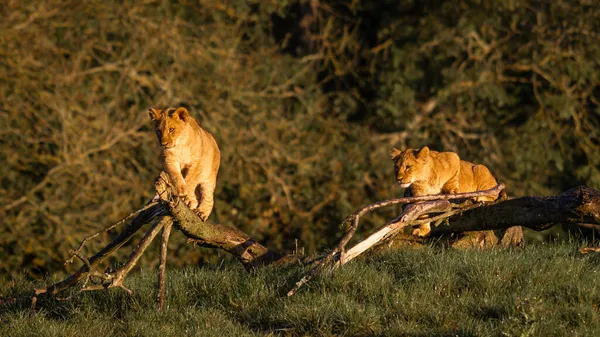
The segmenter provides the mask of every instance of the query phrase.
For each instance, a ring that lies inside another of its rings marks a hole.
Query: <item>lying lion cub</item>
[[[162,160],[164,169],[174,187],[175,194],[184,198],[187,205],[204,221],[210,216],[214,203],[213,197],[220,161],[220,152],[216,142],[212,135],[200,127],[194,119],[190,116],[184,107],[161,110],[150,108],[149,115],[152,120],[159,142],[162,147]]]
[[[492,175],[487,167],[483,165],[477,165],[460,159],[456,153],[450,152],[439,152],[431,150],[426,146],[419,150],[411,149],[403,151],[393,148],[391,154],[395,170],[397,183],[403,188],[410,187],[413,195],[418,196],[443,193],[448,194],[471,192],[493,188],[497,185],[497,181]],[[431,232],[430,224],[426,223],[413,231],[413,235],[426,236]],[[494,201],[495,197],[484,196],[475,198],[476,202]]]

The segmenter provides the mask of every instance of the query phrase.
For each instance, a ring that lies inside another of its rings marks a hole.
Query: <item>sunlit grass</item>
[[[598,275],[600,271],[600,258],[593,255],[585,256],[578,253],[576,243],[547,245],[531,245],[521,249],[468,250],[461,251],[432,248],[378,253],[343,267],[333,274],[326,274],[313,280],[294,297],[288,298],[284,294],[305,271],[297,266],[284,269],[265,268],[249,275],[240,266],[232,265],[216,270],[212,268],[169,270],[167,309],[159,314],[155,310],[155,273],[146,272],[132,275],[126,283],[135,292],[131,297],[118,289],[81,294],[71,301],[40,301],[37,311],[29,311],[26,301],[5,301],[33,287],[32,283],[16,279],[0,286],[0,296],[5,302],[0,308],[0,336],[44,336],[78,335],[143,336],[197,335],[212,336],[280,335],[417,336],[499,336],[600,335]]]

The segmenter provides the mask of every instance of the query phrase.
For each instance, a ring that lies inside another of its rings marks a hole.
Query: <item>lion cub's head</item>
[[[163,111],[151,108],[149,110],[149,115],[152,120],[159,143],[165,148],[171,148],[177,145],[177,139],[186,128],[189,117],[188,111],[185,108],[182,107],[178,108],[168,108]]]
[[[429,148],[426,146],[419,150],[413,149],[409,149],[402,151],[392,147],[391,153],[391,157],[394,163],[394,166],[396,178],[396,182],[403,188],[408,188],[413,182],[425,180],[429,177],[429,165],[430,161],[429,152]]]

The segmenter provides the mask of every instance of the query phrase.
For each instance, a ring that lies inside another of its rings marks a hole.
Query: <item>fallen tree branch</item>
[[[457,194],[441,194],[401,198],[388,200],[365,206],[355,212],[344,220],[343,224],[350,223],[350,224],[344,235],[339,242],[327,256],[315,264],[315,265],[286,295],[292,296],[315,275],[319,273],[323,267],[330,264],[337,258],[333,265],[333,269],[349,261],[374,245],[393,236],[406,226],[413,225],[415,220],[420,216],[431,213],[444,212],[451,210],[452,206],[447,200],[467,199],[482,196],[498,196],[504,188],[504,184],[499,184],[492,189],[481,191]],[[359,223],[360,217],[376,209],[397,204],[411,203],[420,202],[412,205],[398,218],[393,220],[389,223],[379,229],[365,240],[353,247],[351,251],[345,254],[345,247],[355,233]],[[426,219],[421,222],[429,222],[437,219]],[[472,206],[464,205],[461,207],[476,207]],[[449,215],[443,215],[439,218],[447,217]]]
[[[178,220],[174,225],[185,234],[193,242],[204,247],[215,248],[221,249],[235,256],[248,271],[261,264],[270,263],[275,262],[285,256],[271,251],[254,240],[244,232],[235,227],[227,225],[207,223],[203,222],[197,217],[195,213],[182,203],[177,201],[167,203],[168,211]]]
[[[168,222],[163,228],[161,240],[160,257],[158,277],[158,282],[157,289],[158,287],[157,298],[157,310],[162,312],[164,305],[165,288],[166,270],[166,264],[167,256],[168,242],[170,235],[172,227],[172,222]]]
[[[79,257],[81,259],[80,253],[85,244],[90,240],[98,236],[99,234],[108,232],[120,225],[130,220],[134,217],[150,208],[151,208],[158,204],[157,202],[152,202],[140,209],[132,213],[113,224],[83,239],[79,246],[76,250],[70,250],[71,258],[64,262],[65,265],[72,263],[75,257]]]
[[[261,265],[276,262],[280,264],[301,261],[301,257],[296,255],[283,255],[270,251],[242,231],[232,226],[205,223],[178,198],[164,200],[171,195],[164,192],[168,185],[160,176],[156,184],[158,193],[162,199],[158,202],[151,203],[116,223],[84,239],[77,250],[72,250],[71,260],[75,257],[79,258],[84,264],[78,271],[61,281],[46,287],[35,289],[32,298],[32,309],[36,304],[39,295],[56,295],[74,286],[83,281],[83,285],[79,292],[119,287],[129,293],[132,291],[124,286],[124,280],[161,229],[165,228],[163,232],[160,257],[157,302],[157,307],[160,311],[164,305],[164,291],[166,259],[166,251],[171,228],[173,224],[179,229],[192,241],[203,246],[222,249],[232,254],[249,270]],[[152,222],[156,223],[146,233],[132,252],[123,266],[114,272],[102,273],[95,271],[103,261],[126,243],[143,225]],[[100,251],[88,259],[79,252],[87,241],[95,237],[100,233],[107,231],[131,219],[131,221],[119,235]],[[88,285],[91,276],[100,280],[99,284]]]
[[[392,237],[405,227],[411,225],[417,224],[417,218],[422,215],[425,214],[441,212],[447,212],[452,210],[452,205],[446,200],[436,200],[413,205],[418,207],[412,208],[406,211],[400,216],[390,222],[379,229],[364,240],[354,246],[346,252],[342,251],[339,259],[336,263],[335,267],[345,264],[376,244],[384,241]],[[428,218],[420,221],[421,222],[431,222],[433,219]]]
[[[160,220],[151,227],[137,245],[132,252],[124,265],[117,270],[114,274],[111,274],[111,282],[107,285],[102,285],[103,288],[120,287],[130,294],[133,292],[125,287],[123,283],[125,278],[138,261],[141,256],[156,236],[166,224],[170,226],[173,222],[172,218],[168,216],[163,216]],[[89,288],[84,290],[94,290],[98,289]]]
[[[482,191],[456,194],[443,194],[419,196],[392,199],[365,206],[355,212],[344,220],[343,224],[350,222],[350,227],[331,253],[328,255],[332,256],[344,250],[344,248],[353,236],[354,235],[359,223],[360,217],[379,208],[399,204],[404,204],[436,200],[449,200],[466,199],[481,196],[497,196],[505,188],[504,184],[499,184],[491,189]],[[422,221],[425,222],[435,221],[436,219]]]
[[[378,230],[366,239],[344,253],[344,247],[356,230],[359,216],[381,205],[386,206],[395,202],[383,202],[367,206],[356,212],[345,221],[353,221],[350,227],[338,245],[326,258],[322,260],[288,292],[288,297],[292,295],[313,276],[321,270],[323,266],[333,261],[332,270],[349,261],[375,245],[384,242],[395,235],[404,227],[421,223],[444,219],[448,219],[449,226],[439,226],[432,229],[431,235],[495,230],[521,226],[538,231],[547,229],[558,224],[564,224],[570,226],[582,226],[586,228],[600,226],[600,192],[585,186],[581,186],[567,191],[557,196],[543,197],[524,197],[501,201],[491,204],[476,204],[453,207],[457,209],[448,210],[448,205],[436,204],[430,202],[414,204],[407,208],[403,214]],[[438,215],[417,220],[420,215],[435,213],[444,212]],[[582,253],[586,253],[600,250],[594,247],[581,249]],[[464,195],[448,195],[444,199],[464,198]],[[415,212],[408,212],[415,207],[423,209]]]
[[[46,287],[35,289],[32,298],[32,309],[36,304],[38,296],[45,294],[54,296],[63,291],[74,286],[83,279],[86,279],[93,270],[108,257],[111,255],[132,238],[133,235],[144,225],[157,216],[163,215],[165,211],[163,205],[156,204],[139,213],[121,233],[107,245],[97,253],[88,259],[88,263],[84,264],[78,271],[61,281]]]

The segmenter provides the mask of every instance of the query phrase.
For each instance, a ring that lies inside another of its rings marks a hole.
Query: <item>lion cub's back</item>
[[[220,165],[220,151],[217,143],[212,134],[201,127],[198,124],[193,118],[190,122],[197,136],[194,141],[194,144],[187,144],[194,148],[198,148],[202,149],[201,154],[197,160],[202,161],[201,166],[205,171],[203,175],[208,176],[216,175]],[[210,168],[210,170],[206,170],[206,169]]]
[[[451,152],[442,152],[430,151],[430,156],[433,164],[433,168],[438,175],[446,175],[450,178],[456,173],[459,168],[460,159],[457,153]]]

